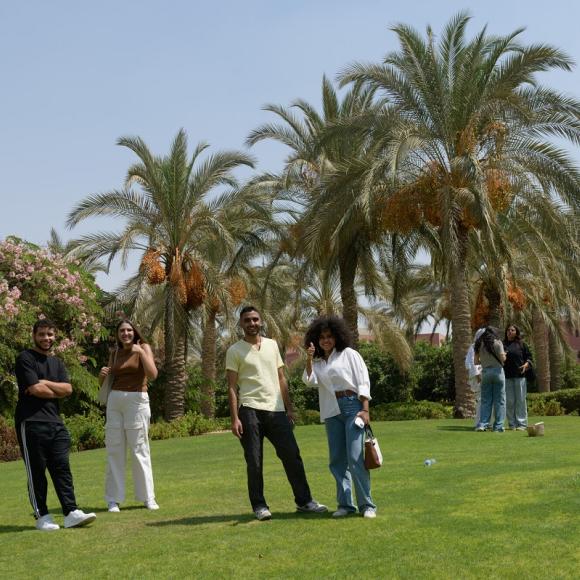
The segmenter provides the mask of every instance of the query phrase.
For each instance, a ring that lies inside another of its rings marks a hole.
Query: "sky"
[[[332,78],[353,61],[377,62],[397,45],[389,26],[403,22],[423,32],[429,23],[436,34],[459,10],[468,10],[473,18],[467,33],[471,36],[487,24],[491,33],[504,34],[525,26],[524,42],[555,44],[580,63],[580,3],[562,0],[489,0],[482,2],[435,0],[380,1],[376,0],[294,0],[290,1],[240,0],[98,0],[2,0],[0,8],[0,240],[11,234],[38,244],[46,244],[53,226],[65,241],[88,232],[119,230],[121,222],[104,218],[85,221],[71,231],[66,228],[66,218],[75,205],[86,196],[122,187],[127,167],[136,160],[129,151],[115,144],[120,136],[141,136],[156,154],[165,154],[180,127],[186,129],[191,148],[200,141],[210,142],[212,150],[245,148],[245,139],[255,127],[275,119],[261,108],[268,103],[287,105],[300,97],[319,107],[322,75]],[[251,149],[258,161],[257,170],[279,171],[286,153],[281,146],[263,142]],[[539,79],[564,93],[580,98],[579,71],[553,72]],[[130,275],[138,262],[132,261],[126,272],[116,262],[108,275],[98,274],[97,282],[110,291]]]

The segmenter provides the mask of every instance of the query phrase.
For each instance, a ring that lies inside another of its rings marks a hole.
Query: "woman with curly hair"
[[[503,432],[506,409],[505,377],[503,367],[506,357],[502,343],[498,338],[495,329],[488,326],[475,342],[474,348],[475,354],[475,363],[482,365],[481,396],[481,412],[480,421],[476,427],[475,431],[485,431],[489,426],[491,419],[492,407],[495,418],[493,428],[493,432]]]
[[[527,386],[524,374],[532,364],[532,357],[528,347],[521,337],[520,329],[515,324],[511,324],[506,328],[503,345],[506,353],[506,359],[504,368],[506,391],[506,410],[509,429],[525,431],[527,427],[527,406],[526,402]]]
[[[351,336],[344,320],[335,316],[323,316],[313,321],[306,332],[304,343],[307,353],[307,361],[303,379],[306,384],[318,388],[321,421],[325,423],[329,449],[329,468],[336,481],[338,507],[332,517],[342,517],[356,512],[352,494],[353,482],[359,513],[366,518],[376,518],[376,506],[371,498],[370,475],[364,465],[364,426],[358,426],[355,421],[360,418],[366,426],[369,422],[370,381],[367,368],[360,354],[351,348]]]

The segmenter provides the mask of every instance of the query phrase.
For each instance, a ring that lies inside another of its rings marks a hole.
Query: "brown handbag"
[[[365,425],[365,438],[364,449],[365,453],[364,462],[367,470],[380,468],[383,462],[383,458],[378,441],[374,435],[370,425]]]

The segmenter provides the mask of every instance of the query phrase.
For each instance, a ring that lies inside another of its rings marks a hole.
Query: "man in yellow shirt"
[[[229,401],[233,434],[241,441],[247,466],[248,487],[250,502],[258,520],[270,520],[272,515],[264,497],[263,466],[263,438],[269,438],[282,462],[293,492],[298,512],[323,513],[328,508],[312,499],[298,445],[293,433],[294,414],[283,369],[284,365],[276,342],[260,335],[262,323],[259,312],[252,306],[246,306],[240,312],[240,325],[244,333],[244,338],[231,346],[226,353],[226,361]]]

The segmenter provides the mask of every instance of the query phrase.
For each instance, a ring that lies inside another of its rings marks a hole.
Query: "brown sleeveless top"
[[[143,366],[138,353],[133,353],[120,347],[120,349],[118,349],[115,362],[111,370],[114,376],[112,390],[130,392],[147,392],[147,380]]]

